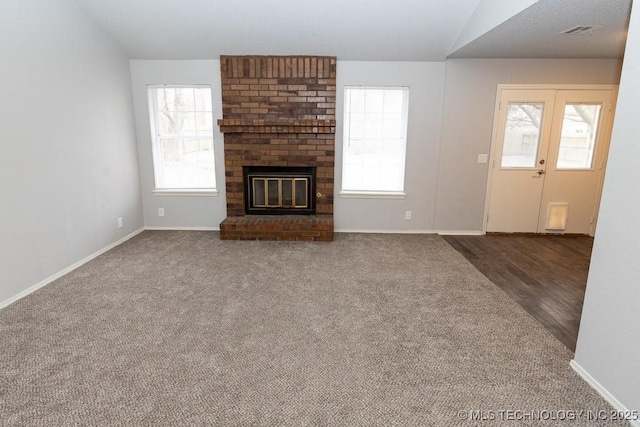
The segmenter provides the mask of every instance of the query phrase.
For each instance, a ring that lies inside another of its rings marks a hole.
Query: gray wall
[[[128,61],[123,53],[67,1],[21,0],[0,2],[0,99],[1,141],[0,178],[2,182],[0,216],[0,303],[14,296],[142,227],[142,221]],[[117,228],[117,217],[124,217],[124,228]]]
[[[335,224],[337,229],[385,231],[390,230],[431,230],[433,226],[440,133],[442,94],[444,83],[444,63],[387,63],[338,61],[338,127],[337,132]],[[341,199],[337,194],[340,187],[342,122],[342,99],[344,85],[359,85],[375,85],[410,86],[410,122],[408,131],[407,188],[408,197],[404,200],[359,199]],[[214,125],[216,165],[216,175],[219,197],[163,196],[153,194],[154,185],[153,164],[147,95],[147,86],[151,84],[208,84],[212,86],[214,120],[221,118],[220,70],[218,60],[177,61],[131,60],[131,70],[145,225],[149,227],[166,228],[217,228],[226,215],[224,175],[223,140],[218,127]],[[413,220],[404,221],[405,210],[413,210]],[[159,217],[157,211],[161,207],[165,209],[165,217]]]
[[[168,60],[130,60],[133,100],[135,113],[140,175],[145,226],[155,228],[188,228],[219,229],[219,224],[226,216],[226,203],[225,196],[223,139],[216,121],[222,118],[220,69],[219,60],[172,61]],[[211,86],[214,112],[214,150],[217,188],[219,192],[219,196],[179,196],[157,195],[153,193],[155,187],[151,135],[147,94],[147,86],[155,84],[207,84]],[[158,215],[158,208],[164,208],[165,212],[164,218]]]
[[[360,62],[338,61],[337,76],[337,98],[336,169],[334,219],[336,230],[367,231],[433,231],[437,188],[438,161],[440,145],[445,64],[433,62]],[[343,198],[338,195],[341,188],[343,108],[344,85],[410,86],[409,101],[409,112],[407,138],[407,153],[405,171],[405,185],[406,199],[365,199]],[[412,220],[404,220],[406,210],[412,211]]]
[[[490,152],[494,107],[497,85],[511,83],[570,83],[615,84],[619,81],[620,62],[615,60],[570,60],[457,59],[439,63],[419,62],[374,62],[338,61],[337,86],[337,108],[335,226],[338,231],[417,232],[444,231],[477,233],[481,231],[485,200],[488,164],[477,164],[477,154]],[[340,198],[342,160],[342,106],[344,85],[368,85],[411,86],[410,99],[406,175],[406,200]],[[226,215],[224,184],[223,137],[214,125],[218,197],[166,196],[154,195],[153,164],[146,89],[148,84],[211,84],[216,119],[221,117],[219,60],[174,61],[131,60],[131,68],[145,226],[162,228],[216,228]],[[408,221],[403,218],[407,210],[412,211],[412,219]],[[159,207],[165,208],[165,217],[158,217]]]
[[[544,83],[571,84],[618,84],[620,72],[620,61],[614,60],[472,59],[453,59],[447,61],[442,132],[442,143],[439,167],[437,209],[434,230],[477,231],[482,229],[488,171],[488,164],[477,164],[477,155],[490,152],[497,84],[540,84]]]
[[[640,16],[640,6],[636,3],[633,7],[625,55],[607,170],[589,274],[576,352],[574,360],[621,403],[631,410],[640,410],[640,267],[638,260],[640,248],[640,172],[637,163],[640,158],[638,107],[640,103]]]

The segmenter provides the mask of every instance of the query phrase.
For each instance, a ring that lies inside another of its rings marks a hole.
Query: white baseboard
[[[143,227],[92,254],[64,269],[45,279],[23,291],[1,302],[0,303],[0,309],[6,307],[20,299],[30,294],[52,282],[67,274],[104,253],[130,239],[146,229]]]
[[[376,234],[427,234],[450,235],[467,235],[472,236],[485,234],[479,230],[401,230],[367,229],[335,229],[335,233],[353,233]]]
[[[374,229],[335,229],[334,232],[339,233],[351,233],[374,234],[428,234],[451,235],[483,235],[484,233],[478,230],[396,230]],[[220,231],[220,227],[185,227],[145,226],[144,230],[163,231]]]
[[[484,235],[485,233],[480,230],[439,230],[435,232],[440,235],[450,235],[454,236],[458,235],[463,236],[475,236]]]
[[[162,231],[220,231],[219,225],[218,227],[163,227],[149,226],[144,227],[145,230]]]
[[[334,232],[339,233],[351,233],[374,234],[436,234],[436,232],[432,230],[392,230],[370,229],[335,229]]]
[[[375,234],[427,234],[450,235],[470,235],[468,236],[485,235],[481,230],[396,230],[374,229],[335,229],[335,233],[352,233]],[[220,227],[172,227],[150,226],[146,226],[144,230],[163,231],[220,231]]]
[[[588,384],[596,391],[609,403],[613,406],[615,410],[622,412],[629,412],[629,410],[604,387],[574,360],[570,360],[570,364],[571,368]],[[640,420],[629,420],[629,425],[636,427],[640,427]]]

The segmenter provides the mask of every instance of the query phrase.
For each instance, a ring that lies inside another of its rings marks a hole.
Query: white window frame
[[[403,90],[405,93],[403,99],[402,113],[403,117],[402,130],[403,139],[402,172],[402,189],[397,191],[377,190],[365,190],[345,189],[344,184],[344,178],[346,165],[345,161],[345,154],[349,137],[348,135],[343,134],[342,140],[343,146],[342,150],[343,154],[342,159],[342,179],[341,190],[339,194],[341,198],[353,198],[404,199],[407,195],[405,191],[406,179],[406,166],[408,117],[410,86],[372,86],[350,85],[344,86],[343,113],[344,124],[348,120],[346,104],[348,98],[347,91],[354,89],[397,90]],[[343,133],[347,127],[343,126]]]
[[[160,157],[162,155],[160,145],[158,126],[158,113],[156,89],[167,88],[204,88],[209,89],[213,95],[212,85],[204,84],[158,84],[147,86],[147,91],[152,147],[152,151],[154,171],[154,188],[153,193],[158,196],[218,196],[217,183],[217,169],[215,166],[216,159],[215,144],[215,139],[213,129],[211,134],[213,155],[214,159],[214,187],[198,188],[163,188],[157,184],[163,179],[159,175],[162,168]],[[212,98],[212,123],[215,119],[213,112],[214,104]]]

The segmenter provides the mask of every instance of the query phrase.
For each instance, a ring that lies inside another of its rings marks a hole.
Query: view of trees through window
[[[504,138],[501,167],[514,168],[532,168],[536,166],[537,156],[540,138],[540,126],[542,122],[544,104],[530,103],[508,104],[507,121]]]
[[[584,169],[591,168],[593,157],[601,108],[601,105],[571,104],[567,104],[565,107],[557,167],[561,169]]]
[[[153,123],[155,176],[157,189],[215,189],[215,177],[213,143],[213,117],[210,87],[177,87],[163,86],[149,88],[149,95],[154,117]]]
[[[601,108],[601,104],[565,104],[557,163],[557,169],[586,169],[591,168]],[[543,120],[544,104],[538,103],[509,103],[508,108],[501,167],[510,168],[535,168],[538,155],[540,135],[540,127]]]

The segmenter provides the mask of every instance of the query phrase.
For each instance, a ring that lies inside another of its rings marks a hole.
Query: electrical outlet
[[[159,208],[158,210],[158,214],[161,218],[162,217],[165,215],[165,211],[164,208]]]
[[[411,220],[412,215],[412,211],[406,211],[405,214],[405,220]]]
[[[118,228],[122,228],[123,226],[123,219],[122,217],[118,217],[117,220],[117,224]]]

